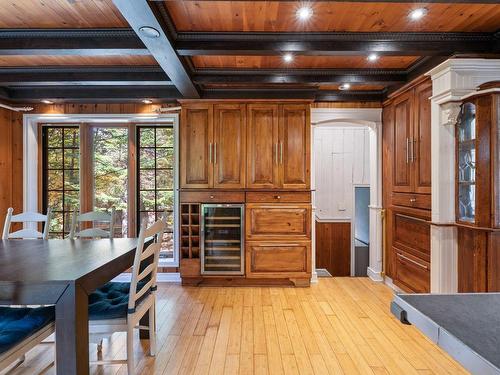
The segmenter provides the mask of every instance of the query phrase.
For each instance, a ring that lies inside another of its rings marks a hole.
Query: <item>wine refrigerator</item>
[[[206,275],[244,275],[244,204],[202,204],[201,209],[201,274]]]

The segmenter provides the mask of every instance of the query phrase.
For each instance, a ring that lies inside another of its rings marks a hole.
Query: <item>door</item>
[[[394,150],[393,161],[394,165],[393,170],[393,191],[400,192],[412,192],[412,170],[411,166],[412,130],[412,90],[400,96],[394,104]]]
[[[415,120],[413,130],[413,154],[414,176],[414,192],[431,194],[431,104],[429,99],[432,94],[432,83],[428,82],[415,88],[415,107],[416,105]]]
[[[278,171],[279,167],[278,152],[279,143],[278,138],[278,105],[270,104],[249,104],[247,115],[248,120],[247,127],[247,188],[279,188],[279,175]]]
[[[213,152],[214,178],[213,180],[215,188],[245,188],[245,174],[246,166],[245,159],[246,137],[245,130],[246,116],[244,104],[222,104],[214,106],[214,133]]]
[[[180,181],[181,188],[208,188],[213,185],[212,176],[213,178],[212,167],[213,154],[212,141],[213,137],[212,108],[211,104],[199,104],[193,105],[183,106],[181,116],[180,132],[181,136],[180,143],[181,154],[180,161]]]
[[[283,189],[308,189],[310,185],[310,114],[308,105],[281,105],[280,116],[279,156],[280,172],[280,184]]]

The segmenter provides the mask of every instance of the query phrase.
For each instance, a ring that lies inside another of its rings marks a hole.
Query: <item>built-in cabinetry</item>
[[[416,292],[430,292],[430,234],[431,198],[431,128],[430,99],[432,92],[431,80],[420,79],[391,96],[384,105],[383,116],[383,202],[386,209],[385,222],[386,239],[385,244],[385,273],[393,279],[394,284],[405,290]]]
[[[499,82],[480,86],[479,91],[464,98],[456,127],[456,220],[458,229],[458,292],[487,292],[500,291],[500,162],[500,137],[500,86]]]
[[[184,249],[181,253],[181,275],[184,283],[230,283],[234,285],[249,283],[308,285],[311,273],[311,205],[310,184],[310,111],[308,103],[251,102],[245,103],[189,102],[182,105],[180,132],[180,189],[181,211],[202,210],[202,224],[214,226],[217,220],[226,225],[238,225],[234,222],[215,218],[205,224],[204,208],[215,207],[207,204],[243,204],[244,216],[241,242],[244,246],[244,260],[239,258],[237,250],[221,250],[219,245],[209,254],[202,251],[207,249],[206,228],[202,230],[200,239],[190,237],[192,230],[181,224],[181,240],[185,236]],[[200,262],[200,250],[193,251],[191,245],[194,240],[203,245]],[[216,233],[220,238],[226,232],[233,230],[226,228]],[[235,260],[244,265],[244,271],[237,269]],[[217,272],[233,262],[228,272]],[[224,259],[223,251],[227,251],[230,258]],[[208,262],[213,265],[207,269]],[[237,247],[226,245],[231,249]],[[231,237],[226,240],[237,240]]]

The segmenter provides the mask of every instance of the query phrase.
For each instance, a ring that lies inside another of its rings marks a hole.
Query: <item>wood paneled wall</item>
[[[15,211],[22,210],[23,202],[23,181],[22,177],[23,173],[23,142],[22,119],[22,114],[5,109],[0,108],[0,203],[0,223],[2,229],[6,212],[9,207],[13,207]]]
[[[320,222],[316,221],[316,268],[320,268],[327,269],[332,276],[350,276],[351,244],[351,222]]]
[[[12,111],[6,109],[0,108],[0,224],[2,229],[7,208],[12,207],[17,211],[21,211],[23,207],[23,113]],[[88,114],[97,113],[101,114],[110,113],[120,114],[121,113],[152,113],[162,105],[154,104],[148,105],[131,103],[101,104],[74,104],[34,105],[34,110],[29,114]]]

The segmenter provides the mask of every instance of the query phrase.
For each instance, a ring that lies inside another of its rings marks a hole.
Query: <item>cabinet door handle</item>
[[[406,163],[409,164],[410,160],[410,138],[406,138]]]
[[[421,264],[418,262],[401,254],[398,253],[397,255],[404,260],[411,262],[411,263],[427,270],[429,268],[425,265]]]
[[[280,164],[283,164],[283,143],[281,140],[280,145]]]
[[[214,153],[213,151],[214,157],[214,164],[217,164],[217,143],[214,143]]]
[[[275,143],[275,162],[277,166],[278,164],[278,143]]]
[[[212,161],[212,143],[210,143],[209,146],[209,162],[211,165]]]

